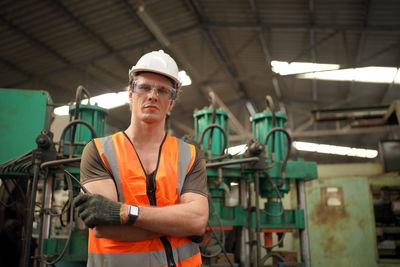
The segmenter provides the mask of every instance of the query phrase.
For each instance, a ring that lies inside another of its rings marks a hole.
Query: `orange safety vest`
[[[107,169],[111,172],[115,182],[119,201],[126,204],[150,206],[152,204],[158,206],[165,206],[177,204],[187,174],[193,164],[196,152],[194,146],[186,143],[179,139],[167,135],[162,143],[155,178],[155,197],[156,203],[152,203],[146,183],[146,177],[144,169],[130,139],[122,131],[110,136],[94,139],[95,145],[102,161]],[[88,267],[109,266],[127,267],[136,266],[144,267],[149,266],[167,266],[167,257],[172,258],[177,267],[196,266],[201,266],[201,257],[198,244],[195,243],[184,237],[165,237],[133,242],[125,242],[104,238],[96,238],[91,230],[89,230],[88,261]]]

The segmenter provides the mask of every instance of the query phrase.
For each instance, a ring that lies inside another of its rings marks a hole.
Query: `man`
[[[200,266],[201,260],[198,244],[191,241],[204,234],[208,218],[208,206],[205,164],[204,159],[195,147],[165,133],[165,120],[167,112],[171,110],[175,102],[180,85],[177,65],[169,55],[160,50],[145,54],[129,72],[129,98],[131,106],[131,124],[126,130],[107,137],[95,139],[86,146],[82,155],[81,170],[81,179],[91,194],[80,194],[74,201],[75,206],[80,217],[89,228],[88,267],[107,266],[123,267],[128,266]]]

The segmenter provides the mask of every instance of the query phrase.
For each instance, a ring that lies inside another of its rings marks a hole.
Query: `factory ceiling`
[[[18,88],[48,91],[54,102],[61,105],[74,100],[77,86],[82,84],[94,95],[126,90],[128,70],[142,54],[154,50],[163,49],[177,60],[179,66],[192,78],[192,84],[185,87],[171,116],[171,127],[177,136],[191,133],[193,126],[193,111],[209,105],[209,92],[213,91],[230,111],[231,134],[235,136],[233,144],[245,143],[249,137],[250,127],[248,106],[252,105],[258,113],[266,108],[265,95],[271,95],[279,109],[287,114],[289,127],[296,140],[377,149],[379,140],[398,137],[399,128],[395,125],[377,124],[369,127],[350,129],[349,122],[355,120],[350,116],[340,121],[326,122],[316,122],[311,110],[340,109],[349,109],[354,116],[354,108],[377,106],[384,110],[396,99],[400,99],[400,85],[395,83],[364,83],[352,81],[327,81],[311,79],[300,79],[293,75],[282,76],[272,72],[271,61],[308,62],[339,64],[341,68],[350,68],[372,66],[400,67],[400,2],[393,0],[284,0],[146,0],[85,0],[28,0],[24,1],[2,0],[0,6],[0,88]],[[129,106],[111,109],[108,123],[117,129],[124,129],[129,123]],[[298,155],[321,162],[350,161],[344,157],[315,156],[309,153]]]

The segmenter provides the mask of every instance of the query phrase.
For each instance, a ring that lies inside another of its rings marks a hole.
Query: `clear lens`
[[[165,98],[174,100],[176,97],[176,89],[170,87],[155,83],[139,83],[135,80],[132,85],[132,89],[134,93],[136,93],[140,95],[144,95],[148,94],[154,90],[159,98]]]

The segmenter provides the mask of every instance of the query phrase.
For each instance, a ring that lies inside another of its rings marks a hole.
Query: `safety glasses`
[[[177,90],[172,87],[167,86],[156,83],[143,82],[133,81],[131,87],[132,92],[136,93],[141,96],[144,95],[150,94],[153,90],[159,98],[172,100],[176,99],[176,91]]]

